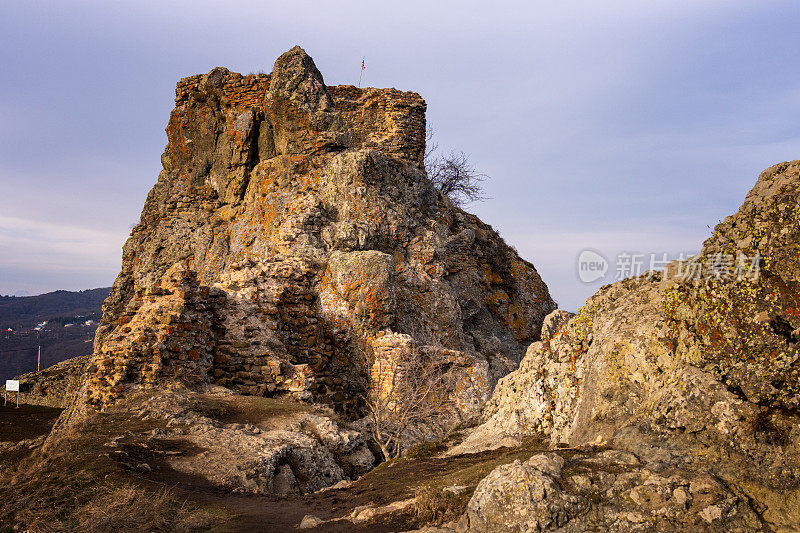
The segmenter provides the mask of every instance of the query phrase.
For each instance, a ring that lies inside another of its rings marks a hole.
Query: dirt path
[[[278,498],[263,496],[237,495],[215,493],[204,491],[181,491],[187,498],[197,502],[222,507],[238,515],[238,519],[223,527],[222,531],[263,532],[277,533],[298,531],[298,525],[306,515],[313,515],[325,520],[336,518],[349,514],[344,497],[337,503],[335,498],[330,500],[315,498]],[[324,524],[315,528],[306,530],[315,533],[349,531],[364,533],[385,533],[403,531],[414,528],[409,516],[395,515],[386,517],[379,521],[365,524],[354,524],[348,521]]]
[[[459,515],[476,484],[497,466],[519,459],[524,460],[546,448],[534,440],[514,449],[502,449],[477,454],[438,458],[433,449],[382,464],[345,488],[289,497],[235,494],[209,483],[205,478],[179,472],[170,467],[167,457],[171,454],[191,454],[199,452],[181,439],[163,439],[143,438],[153,423],[131,418],[114,418],[114,414],[104,414],[81,430],[74,445],[54,465],[40,465],[48,482],[24,487],[32,498],[42,500],[41,514],[51,507],[49,492],[59,487],[64,497],[73,497],[75,488],[88,481],[80,476],[86,474],[91,479],[112,479],[119,484],[142,484],[157,488],[168,487],[178,501],[195,502],[220,518],[233,515],[230,520],[210,530],[220,532],[295,532],[305,515],[313,515],[323,520],[333,520],[350,516],[354,509],[364,506],[378,507],[414,497],[422,490],[459,486],[467,488],[457,510]],[[60,413],[59,409],[30,406],[0,408],[0,440],[16,441],[47,434]],[[414,529],[416,525],[411,509],[407,509],[375,517],[368,522],[356,524],[342,519],[307,530],[318,533],[344,531],[367,533],[387,533]],[[119,442],[111,448],[105,444],[113,439]],[[16,513],[13,504],[6,511]],[[87,491],[81,498],[92,497]],[[128,436],[118,439],[124,431]]]

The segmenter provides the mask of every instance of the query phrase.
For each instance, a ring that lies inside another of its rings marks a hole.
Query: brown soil
[[[17,409],[15,393],[9,393],[9,400],[7,405],[3,406],[0,400],[0,441],[6,441],[17,442],[21,440],[34,438],[48,434],[62,410],[61,409],[21,404]]]
[[[281,422],[294,417],[302,413],[315,413],[318,408],[289,399],[260,397],[256,396],[240,396],[224,397],[209,395],[198,395],[193,406],[196,411],[212,419],[225,424],[252,424],[266,430],[281,426]],[[328,417],[332,413],[325,413]]]

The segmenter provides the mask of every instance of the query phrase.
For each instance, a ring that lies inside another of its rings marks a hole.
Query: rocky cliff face
[[[85,401],[102,408],[135,390],[173,383],[215,383],[247,395],[287,395],[328,404],[351,417],[359,416],[375,353],[392,353],[392,339],[400,339],[397,350],[405,350],[410,338],[417,347],[457,351],[456,363],[475,386],[471,410],[489,394],[496,380],[517,365],[530,341],[537,340],[543,317],[555,306],[535,267],[520,258],[488,225],[452,205],[432,187],[424,174],[425,102],[415,93],[347,86],[327,87],[310,57],[298,46],[278,58],[272,74],[242,76],[221,68],[179,81],[167,132],[169,142],[162,157],[163,171],[147,198],[141,218],[124,247],[122,269],[106,302],[84,391]]]
[[[800,524],[800,435],[798,338],[800,291],[800,271],[797,250],[800,245],[800,162],[783,163],[765,171],[737,213],[718,225],[693,263],[672,263],[665,271],[603,287],[574,317],[559,311],[546,319],[542,340],[531,345],[518,370],[501,379],[485,412],[486,420],[459,449],[483,449],[504,438],[541,434],[553,445],[603,445],[633,453],[634,468],[625,482],[620,477],[597,475],[576,485],[568,475],[562,480],[573,494],[587,499],[604,492],[591,513],[570,523],[558,524],[571,532],[590,526],[617,529],[639,527],[666,530],[696,527],[741,531],[792,528]],[[683,489],[643,480],[649,474],[663,478],[704,479],[703,490],[693,481]],[[631,500],[652,514],[626,518]],[[741,257],[763,257],[757,277],[751,261]],[[705,269],[698,280],[688,275],[693,267]],[[480,531],[481,520],[475,514],[471,523]]]

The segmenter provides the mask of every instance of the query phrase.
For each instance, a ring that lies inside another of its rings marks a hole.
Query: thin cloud
[[[27,265],[35,266],[39,269],[66,269],[74,271],[87,271],[106,273],[118,269],[120,265],[121,247],[125,237],[116,232],[108,232],[90,228],[48,223],[37,220],[0,216],[0,267],[23,267]]]

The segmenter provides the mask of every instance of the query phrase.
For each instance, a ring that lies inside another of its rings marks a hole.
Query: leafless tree
[[[426,170],[430,167],[437,156],[438,148],[438,143],[434,139],[435,133],[431,125],[429,123],[426,128],[426,141],[424,159],[424,165]]]
[[[452,151],[446,156],[438,154],[438,145],[434,140],[434,131],[429,125],[426,134],[426,150],[424,158],[424,166],[429,178],[437,189],[450,199],[453,204],[458,206],[485,199],[481,183],[488,177],[484,174],[477,172],[465,153]]]
[[[398,350],[389,357],[377,357],[373,367],[373,382],[367,400],[373,437],[380,448],[385,460],[397,457],[401,454],[409,435],[423,426],[435,426],[450,415],[454,406],[453,391],[456,377],[453,361],[444,356],[434,353],[425,353],[413,346],[408,350]]]

